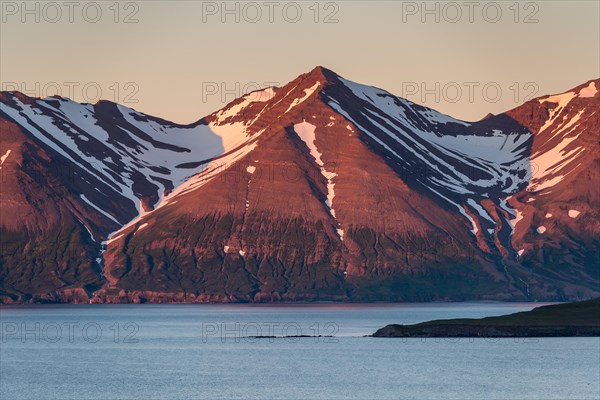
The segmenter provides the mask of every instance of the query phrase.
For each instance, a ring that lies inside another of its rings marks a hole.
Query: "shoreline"
[[[377,330],[371,337],[404,338],[410,337],[421,338],[450,338],[473,337],[499,338],[536,337],[600,337],[600,298],[579,302],[545,305],[537,307],[532,310],[499,316],[474,319],[458,319],[436,320],[410,325],[391,324]]]

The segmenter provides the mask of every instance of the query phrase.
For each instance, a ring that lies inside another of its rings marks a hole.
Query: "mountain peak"
[[[546,95],[534,98],[504,113],[535,134],[550,131],[552,127],[557,128],[565,121],[572,121],[571,124],[581,123],[577,121],[581,118],[580,112],[584,110],[591,110],[600,99],[600,79],[593,79],[579,85],[569,90],[556,94]]]
[[[330,79],[333,77],[340,77],[335,72],[325,67],[321,66],[316,66],[310,71],[305,75],[316,75],[324,78],[325,79]]]
[[[325,85],[331,84],[339,81],[340,76],[331,70],[322,66],[317,66],[310,71],[299,76],[289,84],[306,86],[305,85],[311,86],[318,82]]]
[[[22,102],[24,104],[32,104],[35,102],[35,98],[30,97],[19,91],[3,91],[1,92],[0,93],[0,102],[5,103],[6,103],[12,100],[11,99],[15,98]]]

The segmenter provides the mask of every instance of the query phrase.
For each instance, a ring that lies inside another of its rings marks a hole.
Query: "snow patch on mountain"
[[[276,93],[275,88],[273,87],[269,87],[262,90],[257,91],[249,93],[246,97],[252,102],[265,102],[269,101],[275,97]]]
[[[323,166],[323,162],[321,159],[322,154],[318,150],[315,143],[316,139],[315,130],[316,126],[309,123],[305,121],[304,122],[294,125],[294,130],[303,141],[309,150],[310,154],[315,160],[317,164],[321,167]]]
[[[580,214],[581,212],[576,210],[572,210],[572,209],[568,211],[568,216],[571,218],[577,218]]]
[[[568,175],[572,173],[576,168],[575,163],[585,150],[583,147],[569,148],[572,142],[576,140],[582,132],[580,131],[577,135],[562,139],[560,143],[545,151],[536,153],[531,159],[532,169],[532,176],[528,188],[529,191],[539,191],[550,188],[563,180]]]
[[[518,223],[523,219],[524,215],[521,211],[517,210],[515,210],[516,214],[514,218],[509,220],[509,223],[512,228],[513,231],[513,233],[516,228]]]
[[[483,218],[489,221],[495,225],[495,221],[487,212],[483,207],[472,199],[468,198],[467,202],[472,208],[476,210],[479,215]]]
[[[498,187],[506,194],[512,194],[520,187],[530,168],[527,150],[525,145],[532,137],[528,134],[502,131],[495,129],[485,134],[468,134],[444,135],[439,133],[439,125],[452,123],[460,127],[470,127],[469,123],[455,119],[435,111],[417,106],[407,100],[396,97],[382,90],[341,79],[354,95],[370,104],[370,106],[357,108],[359,116],[344,109],[337,100],[331,97],[327,99],[329,105],[374,140],[393,156],[393,160],[409,169],[428,170],[432,173],[420,177],[422,183],[432,190],[450,192],[459,195],[479,193]],[[411,150],[412,154],[420,160],[422,166],[406,165],[406,160],[392,146]],[[466,171],[481,171],[480,175]]]
[[[507,200],[511,198],[506,198],[508,199],[500,199],[499,202],[499,206],[509,214],[510,216],[515,217],[516,215],[516,210],[515,210],[508,206]]]
[[[89,200],[87,198],[84,194],[81,194],[80,197],[82,200],[94,209],[100,213],[113,221],[118,224],[121,225],[121,223],[115,219],[112,215],[105,211],[100,208],[93,203]]]
[[[322,160],[322,154],[318,149],[316,145],[316,136],[315,132],[316,126],[304,121],[294,125],[294,130],[302,140],[308,149],[311,155],[320,169],[321,173],[327,181],[327,191],[325,204],[334,220],[336,219],[335,209],[333,207],[333,202],[335,195],[335,184],[333,181],[337,174],[326,169]],[[342,241],[344,231],[340,229],[337,229],[337,233]]]
[[[230,118],[238,115],[243,110],[253,103],[262,103],[267,102],[277,95],[275,88],[271,87],[249,93],[233,102],[236,104],[231,104],[221,110],[215,114],[218,124],[221,124]]]
[[[433,189],[431,189],[431,191],[448,202],[449,203],[456,207],[461,214],[469,221],[472,227],[473,228],[469,231],[475,235],[476,235],[479,230],[475,221],[466,211],[464,207],[460,205]]]
[[[71,111],[66,114],[51,105],[46,105],[43,100],[38,102],[39,107],[59,111],[54,118],[47,115],[28,104],[23,104],[19,99],[15,99],[18,109],[4,106],[2,111],[39,140],[74,164],[116,190],[129,200],[135,197],[131,189],[132,183],[125,174],[120,181],[115,179],[109,166],[104,164],[102,160],[80,150],[75,138],[80,135],[71,125],[67,131],[62,124],[68,123],[72,117],[77,121],[82,122],[83,126],[79,127],[82,131],[88,130],[92,134],[98,135],[99,142],[105,142],[108,138],[108,134],[93,123],[89,124],[92,119],[88,106],[82,105],[80,112],[73,112],[73,107],[66,107]],[[62,100],[56,100],[66,104],[70,102]]]
[[[6,159],[7,159],[11,152],[11,149],[8,149],[6,153],[0,157],[0,169],[2,169],[2,165],[3,165]]]
[[[340,81],[353,92],[353,94],[362,99],[371,103],[385,114],[393,116],[407,118],[406,107],[412,107],[416,104],[410,101],[393,95],[386,91],[370,86],[364,85],[340,78]],[[430,123],[441,124],[445,124],[449,122],[462,124],[468,126],[467,122],[457,120],[449,116],[436,111],[432,109],[426,109],[422,114]]]
[[[321,83],[317,81],[312,87],[305,89],[304,90],[304,94],[301,98],[297,98],[292,101],[288,108],[283,114],[287,113],[295,107],[300,104],[306,100],[316,91],[320,84]]]
[[[91,239],[91,240],[95,242],[96,241],[93,235],[87,225],[82,221],[78,218],[77,218],[78,220],[84,228],[85,228]]]
[[[598,91],[598,90],[594,81],[591,81],[587,87],[581,89],[579,93],[579,97],[583,98],[587,98],[594,97]]]
[[[138,227],[137,231],[139,231],[143,229],[148,226],[148,223],[144,223],[142,224]]]
[[[573,92],[566,92],[566,93],[550,96],[544,97],[538,100],[540,104],[549,103],[554,103],[558,105],[558,106],[550,110],[550,115],[548,119],[545,123],[540,129],[538,133],[542,133],[547,129],[554,124],[565,108],[570,102],[573,99],[578,95]]]

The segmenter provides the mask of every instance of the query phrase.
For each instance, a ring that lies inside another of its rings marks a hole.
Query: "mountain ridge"
[[[74,179],[57,184],[55,193],[69,193],[71,199],[62,212],[78,215],[74,222],[87,245],[66,245],[68,249],[87,248],[79,256],[90,282],[83,284],[72,278],[43,278],[49,261],[35,253],[33,272],[14,274],[15,249],[38,247],[31,240],[15,241],[12,252],[0,254],[1,301],[70,301],[125,302],[160,301],[407,300],[488,298],[521,299],[555,299],[592,296],[598,292],[597,227],[593,216],[582,232],[569,215],[545,234],[554,238],[542,240],[520,225],[534,223],[545,206],[533,210],[523,197],[545,191],[528,191],[533,180],[544,186],[546,177],[531,172],[531,155],[557,145],[553,142],[537,143],[545,111],[546,129],[555,137],[569,138],[573,130],[596,129],[598,116],[586,110],[587,104],[598,100],[599,80],[589,81],[565,93],[586,90],[587,101],[574,96],[562,106],[557,95],[543,96],[503,114],[472,123],[458,120],[380,90],[348,81],[327,69],[319,66],[280,88],[266,88],[248,94],[190,125],[178,125],[111,102],[83,105],[74,112],[59,99],[29,100],[41,108],[35,110],[2,94],[1,122],[18,140],[29,141],[47,156],[73,166]],[[585,163],[591,181],[595,180],[593,141],[582,137],[587,150],[566,161]],[[589,199],[578,212],[590,218],[597,194],[580,184],[574,195]],[[562,253],[557,265],[568,266],[569,274],[540,266],[557,245]],[[69,149],[64,143],[79,142],[74,133],[92,140],[106,136],[108,145],[87,150],[82,142]],[[51,270],[72,272],[64,261],[54,258]],[[11,186],[18,189],[31,198],[27,186],[17,179]],[[2,209],[11,211],[5,194],[3,184]],[[116,181],[100,179],[92,173],[99,164],[99,173]],[[31,276],[45,289],[32,290]],[[114,195],[106,196],[96,189],[98,184]],[[17,220],[1,223],[18,230]],[[48,172],[32,161],[46,179]],[[93,255],[97,262],[82,262]],[[556,99],[558,107],[545,107]],[[89,117],[98,123],[81,123]],[[49,146],[61,134],[64,139]],[[560,244],[567,236],[571,243]]]

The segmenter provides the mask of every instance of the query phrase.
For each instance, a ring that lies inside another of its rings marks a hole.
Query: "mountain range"
[[[190,125],[179,125],[109,101],[83,105],[63,97],[33,98],[14,91],[0,93],[0,303],[62,302],[85,303],[339,301],[526,300],[573,300],[600,297],[600,92],[600,79],[588,81],[564,93],[536,98],[504,113],[473,122],[462,121],[378,89],[346,80],[328,69],[318,67],[281,87],[266,88],[246,95]]]

